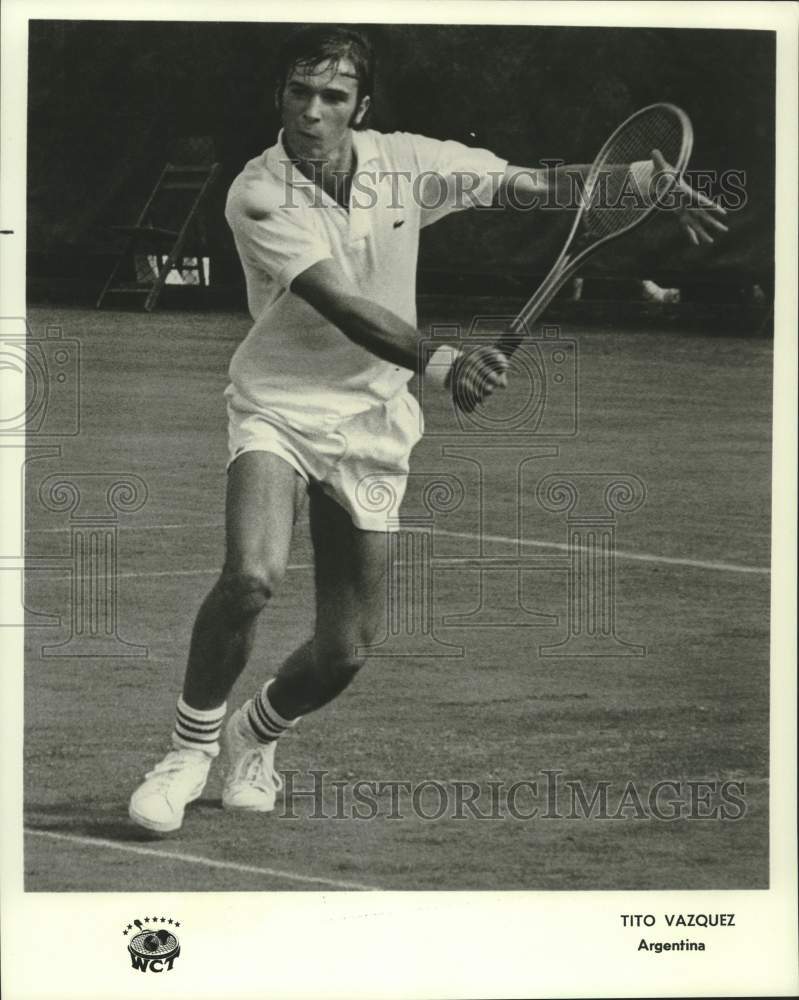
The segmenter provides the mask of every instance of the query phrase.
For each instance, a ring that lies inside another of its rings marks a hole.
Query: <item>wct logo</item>
[[[180,926],[179,922],[163,917],[145,917],[143,921],[136,919],[124,929],[123,933],[126,937],[133,931],[135,926],[138,930],[128,943],[128,950],[133,968],[143,972],[159,973],[172,970],[175,961],[180,954],[180,946],[176,934],[164,924],[172,925],[175,929]],[[161,927],[156,930],[145,925],[149,923],[156,925],[161,922]]]

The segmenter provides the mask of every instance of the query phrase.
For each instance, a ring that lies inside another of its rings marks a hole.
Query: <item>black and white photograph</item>
[[[650,4],[295,4],[22,4],[3,15],[2,370],[4,733],[4,938],[40,920],[39,954],[71,955],[88,927],[102,954],[96,970],[12,969],[7,996],[544,996],[788,994],[796,993],[795,720],[796,8],[771,4]],[[239,932],[247,953],[230,977],[204,966],[213,948],[235,956]],[[403,969],[389,971],[392,936],[404,935]],[[352,984],[353,942],[368,954]]]

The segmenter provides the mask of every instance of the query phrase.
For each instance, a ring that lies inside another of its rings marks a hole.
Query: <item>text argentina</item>
[[[705,951],[705,945],[702,941],[696,942],[685,939],[675,942],[647,941],[643,937],[639,943],[637,951],[643,950],[658,953],[665,951]]]

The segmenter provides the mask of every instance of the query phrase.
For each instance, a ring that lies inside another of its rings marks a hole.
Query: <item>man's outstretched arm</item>
[[[508,164],[501,182],[501,188],[511,205],[527,208],[537,206],[558,207],[576,209],[580,203],[579,193],[584,189],[584,183],[591,168],[591,164],[564,164],[543,168],[528,168]],[[677,184],[681,197],[678,202],[677,222],[693,244],[713,244],[716,236],[727,232],[728,228],[721,220],[726,214],[724,208],[691,187],[682,177]],[[665,175],[673,170],[657,149],[653,149],[651,162],[642,161],[652,172]]]
[[[419,335],[417,330],[394,313],[361,295],[348,279],[340,265],[334,259],[326,259],[311,266],[291,282],[291,291],[313,306],[321,315],[345,334],[350,340],[386,361],[416,372],[426,359],[419,359]]]
[[[431,355],[424,357],[419,349],[419,331],[391,311],[362,296],[349,280],[340,265],[332,259],[326,259],[311,266],[291,282],[291,292],[302,298],[352,341],[384,360],[422,375],[433,371],[451,389],[454,400],[460,408],[468,411],[492,393],[498,385],[505,386],[507,361],[496,348],[482,347],[465,352],[459,351],[454,345],[436,348],[437,360],[430,366]],[[442,352],[447,352],[452,364],[441,364]]]

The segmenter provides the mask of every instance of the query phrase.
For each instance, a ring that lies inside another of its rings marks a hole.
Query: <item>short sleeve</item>
[[[329,243],[313,224],[306,206],[299,204],[280,206],[261,204],[250,196],[231,190],[226,209],[226,218],[232,230],[240,256],[251,267],[264,272],[281,286],[288,289],[294,279],[314,264],[333,256]]]
[[[475,207],[490,205],[499,191],[508,162],[486,149],[470,147],[453,140],[442,141],[414,135],[410,136],[419,176],[417,190],[422,210],[422,226],[427,225],[453,212]]]

